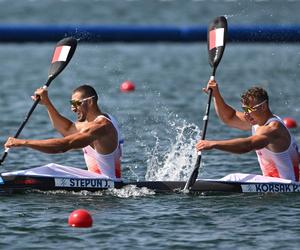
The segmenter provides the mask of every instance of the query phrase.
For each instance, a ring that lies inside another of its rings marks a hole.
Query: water
[[[130,187],[122,190],[97,193],[39,192],[22,195],[2,196],[0,208],[0,249],[57,249],[61,248],[84,249],[213,249],[297,249],[299,240],[300,197],[296,194],[201,196],[193,196],[181,194],[159,195],[147,190]],[[196,158],[193,147],[199,135],[207,97],[201,90],[206,84],[210,71],[207,61],[206,44],[184,44],[124,44],[111,44],[80,44],[70,64],[50,86],[49,94],[59,111],[71,119],[75,118],[68,105],[71,90],[80,84],[87,82],[93,84],[100,94],[100,104],[104,111],[110,112],[118,118],[125,136],[125,148],[123,162],[123,176],[129,180],[159,179],[170,180],[186,180]],[[216,15],[227,14],[229,24],[299,24],[299,13],[300,1],[238,1],[120,1],[14,1],[0,0],[1,23],[31,23],[140,24],[185,25],[206,24]],[[217,79],[224,96],[230,105],[238,108],[240,93],[257,82],[269,91],[273,112],[283,117],[290,116],[299,121],[299,90],[297,86],[300,61],[300,50],[298,44],[228,44],[223,59],[217,70]],[[23,44],[0,44],[0,51],[0,88],[0,143],[4,143],[8,135],[13,135],[32,104],[29,95],[46,81],[49,64],[54,44]],[[233,172],[259,173],[255,154],[233,155],[218,150],[204,153],[200,176],[204,178],[218,178]],[[51,162],[84,168],[83,158],[80,151],[69,152],[64,155],[46,155],[27,149],[14,149],[10,153],[1,171],[10,171]],[[44,108],[39,106],[21,134],[23,138],[49,138],[58,136],[51,126]],[[246,136],[249,134],[228,128],[221,124],[212,109],[206,138],[219,139]],[[67,224],[68,215],[77,208],[85,208],[91,212],[94,222],[93,227],[88,229],[70,228]],[[136,82],[136,91],[128,94],[119,93],[119,84],[128,79]],[[295,128],[293,133],[300,142],[300,130]]]

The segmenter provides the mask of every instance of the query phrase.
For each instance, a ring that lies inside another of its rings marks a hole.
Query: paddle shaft
[[[202,155],[200,150],[198,153],[197,159],[193,170],[193,171],[185,185],[184,190],[187,190],[191,188],[195,182],[197,178],[199,169],[201,163]],[[206,134],[208,123],[210,110],[212,95],[212,89],[209,88],[208,93],[208,102],[207,102],[205,114],[203,118],[204,124],[203,122],[203,127],[202,131],[201,140],[204,140],[206,136]],[[212,72],[210,79],[210,80],[214,80],[215,78],[216,67],[213,67]]]
[[[27,123],[31,115],[35,109],[38,104],[40,100],[40,97],[37,97],[37,98],[33,104],[31,108],[25,117],[19,128],[14,136],[14,138],[18,138],[18,137]],[[7,156],[9,151],[9,148],[6,148],[4,153],[0,161],[0,166],[3,163]],[[47,89],[50,84],[54,78],[52,75],[50,75],[46,83],[43,87],[43,88]]]

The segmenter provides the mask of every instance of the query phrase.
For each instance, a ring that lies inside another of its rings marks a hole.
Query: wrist
[[[52,104],[50,100],[48,99],[46,100],[44,100],[43,103],[45,106],[46,107],[48,108],[52,106]]]
[[[211,149],[217,149],[217,145],[218,141],[211,141]]]

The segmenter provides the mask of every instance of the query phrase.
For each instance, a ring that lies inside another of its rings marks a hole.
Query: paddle
[[[68,64],[72,57],[76,49],[77,44],[77,40],[74,38],[70,37],[62,39],[58,42],[55,48],[52,59],[48,74],[48,79],[43,88],[47,89],[51,83],[62,71]],[[35,102],[33,104],[31,108],[25,117],[24,121],[22,123],[14,136],[16,138],[17,138],[23,129],[40,100],[40,98],[37,98]],[[3,163],[8,154],[9,150],[7,147],[0,161],[0,165]]]
[[[225,48],[227,33],[227,19],[223,16],[219,16],[221,17],[216,17],[210,25],[208,29],[207,39],[208,51],[208,59],[209,63],[212,68],[212,72],[209,80],[214,80],[217,67],[222,57]],[[184,188],[184,191],[191,189],[197,178],[202,156],[201,152],[199,150],[196,163],[192,172]],[[212,95],[212,91],[213,90],[209,89],[209,93],[208,100],[205,113],[203,120],[204,121],[203,126],[201,140],[205,139],[208,122],[210,107]]]

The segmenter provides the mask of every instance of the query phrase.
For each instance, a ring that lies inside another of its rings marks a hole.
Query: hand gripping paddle
[[[209,63],[212,68],[212,73],[209,80],[214,80],[217,67],[222,57],[225,47],[227,35],[227,19],[223,16],[219,16],[221,17],[216,17],[210,25],[208,29],[207,39],[208,51],[208,59]],[[184,188],[184,191],[191,189],[197,178],[202,156],[199,150],[196,163],[192,172]],[[212,91],[213,90],[209,89],[209,94],[208,101],[205,114],[203,118],[203,126],[201,140],[204,140],[205,138],[208,122],[210,107],[212,95]]]
[[[55,48],[52,59],[48,74],[48,79],[43,88],[48,88],[51,83],[63,70],[68,64],[70,61],[76,49],[77,44],[77,40],[74,38],[70,37],[62,39],[58,42]],[[40,100],[38,97],[36,100],[29,111],[25,117],[24,121],[22,123],[14,136],[16,138],[17,138],[23,129]],[[5,149],[5,151],[0,161],[0,165],[3,163],[8,154],[9,149]]]

